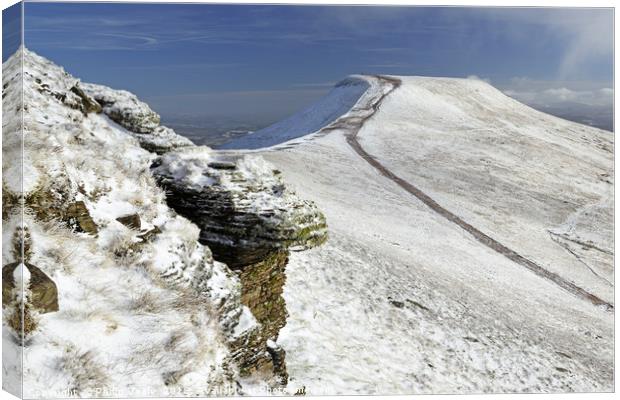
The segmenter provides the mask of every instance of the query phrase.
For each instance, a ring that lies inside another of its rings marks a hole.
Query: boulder
[[[32,264],[26,262],[24,263],[29,273],[30,277],[27,289],[31,292],[28,301],[31,308],[41,313],[55,312],[59,310],[57,285],[41,270]],[[16,287],[14,274],[15,270],[21,263],[19,262],[14,262],[4,266],[2,270],[2,298],[3,304],[10,304],[14,299],[14,295]]]
[[[131,215],[127,215],[116,218],[116,221],[120,222],[122,224],[131,229],[139,230],[141,226],[141,220],[139,215],[137,214],[129,214]]]
[[[98,229],[91,216],[84,202],[82,201],[77,201],[70,204],[67,208],[64,219],[68,222],[70,226],[74,227],[78,231],[88,233],[94,235],[98,234]]]

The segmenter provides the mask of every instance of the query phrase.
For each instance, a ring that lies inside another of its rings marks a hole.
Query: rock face
[[[212,153],[200,148],[190,151],[167,153],[153,164],[153,172],[157,180],[166,191],[168,204],[178,212],[198,225],[201,230],[200,241],[210,247],[216,260],[224,262],[238,272],[241,283],[241,302],[248,307],[261,327],[232,343],[242,375],[258,374],[265,375],[277,373],[281,381],[285,382],[287,378],[283,358],[285,353],[274,344],[269,352],[268,342],[275,343],[281,328],[286,324],[287,312],[282,294],[289,249],[301,250],[320,245],[327,239],[327,228],[325,218],[313,203],[299,199],[283,182],[278,171],[261,159],[247,157],[235,160],[217,160]]]
[[[247,347],[237,345],[244,350],[237,357],[242,374],[252,375],[256,373],[266,375],[274,374],[280,381],[279,383],[286,383],[288,378],[284,356],[284,350],[275,344],[280,330],[285,326],[288,315],[285,302],[282,296],[283,288],[286,279],[285,270],[288,260],[288,251],[274,251],[266,256],[260,261],[246,266],[240,270],[239,276],[241,284],[241,302],[249,308],[260,325],[260,329],[250,335],[251,346]]]

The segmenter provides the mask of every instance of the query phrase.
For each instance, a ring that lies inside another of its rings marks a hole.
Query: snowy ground
[[[399,176],[415,184],[444,206],[478,228],[532,260],[608,301],[613,300],[613,227],[612,208],[614,172],[613,167],[613,136],[609,132],[573,123],[535,111],[511,99],[482,81],[446,79],[405,78],[402,87],[386,98],[379,117],[369,120],[359,135],[359,142],[387,167]],[[579,258],[557,242],[557,233],[567,229],[573,233],[571,238],[592,246]],[[565,225],[577,223],[574,214],[580,214],[600,203],[606,203],[601,213],[590,218],[575,231]],[[601,235],[593,236],[591,231],[600,231]],[[592,262],[603,257],[607,259]]]
[[[342,131],[337,130],[283,150],[263,152],[264,157],[276,164],[301,195],[314,200],[327,216],[331,237],[325,246],[303,254],[293,254],[288,268],[285,295],[290,316],[278,342],[286,349],[291,391],[304,386],[309,394],[357,394],[606,391],[613,390],[613,314],[571,294],[474,240],[469,234],[437,214],[370,166],[349,147]],[[414,77],[386,98],[378,113],[365,124],[358,135],[366,150],[403,176],[437,196],[437,200],[495,238],[504,240],[527,256],[610,301],[614,289],[588,271],[564,248],[551,239],[547,230],[559,227],[581,206],[606,200],[613,185],[599,181],[600,173],[613,180],[612,137],[604,132],[549,117],[522,106],[498,103],[493,91],[480,82],[431,80],[422,84]],[[578,234],[596,240],[583,225],[610,225],[606,207],[594,223],[581,224]],[[608,231],[595,243],[603,247],[611,240]],[[430,157],[440,151],[443,157]]]

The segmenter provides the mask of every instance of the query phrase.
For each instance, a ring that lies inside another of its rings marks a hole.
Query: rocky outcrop
[[[242,374],[265,376],[276,374],[280,383],[286,382],[287,376],[284,361],[284,351],[275,344],[280,330],[286,323],[287,311],[282,295],[289,250],[299,251],[319,245],[327,239],[326,219],[312,202],[301,200],[283,181],[279,172],[260,158],[247,157],[223,160],[203,147],[179,152],[168,153],[156,160],[152,167],[154,175],[161,186],[166,189],[168,204],[180,214],[197,224],[200,229],[200,241],[210,247],[216,260],[224,262],[238,273],[241,284],[241,302],[249,308],[260,327],[232,340],[231,346]]]
[[[87,94],[95,99],[102,107],[104,113],[114,121],[130,131],[140,133],[149,133],[159,126],[160,120],[160,116],[144,103],[138,100],[134,94],[123,90],[115,90],[105,86],[94,84],[86,83],[81,86]]]
[[[177,134],[170,128],[160,125],[160,116],[145,103],[140,101],[134,94],[123,90],[116,90],[102,85],[90,84],[86,83],[82,85],[87,96],[95,99],[100,108],[108,117],[128,130],[132,136],[138,140],[141,147],[150,152],[161,154],[178,148],[195,146],[190,140]]]
[[[161,381],[155,378],[148,385],[160,388],[191,383],[194,376],[233,382],[239,375],[252,375],[275,384],[286,382],[285,351],[276,344],[278,333],[286,322],[287,313],[282,294],[289,251],[313,247],[326,240],[326,220],[313,203],[301,200],[284,183],[279,172],[258,157],[223,158],[206,147],[199,147],[159,123],[159,116],[130,93],[81,82],[47,60],[23,49],[23,81],[20,54],[11,58],[3,77],[3,96],[12,107],[3,128],[12,133],[3,144],[3,227],[15,227],[25,222],[31,227],[35,246],[22,249],[33,257],[4,257],[6,289],[2,297],[12,298],[11,309],[5,312],[5,322],[16,331],[29,331],[40,346],[29,348],[27,334],[22,339],[23,351],[37,353],[31,357],[45,361],[32,367],[41,377],[58,372],[40,348],[52,348],[54,335],[45,335],[43,329],[66,325],[68,316],[90,315],[92,292],[104,292],[117,303],[105,309],[106,333],[117,330],[116,320],[131,321],[120,338],[137,337],[143,347],[154,348],[161,353],[181,351],[182,357],[163,357],[153,361],[129,343],[122,359],[101,356],[106,368],[124,362],[129,370],[144,365],[161,372]],[[75,331],[53,332],[69,345],[77,343],[90,353],[103,355],[107,350],[96,343],[84,345]],[[70,322],[83,331],[93,328],[89,321],[73,318]],[[163,325],[151,323],[140,317],[142,312],[154,313]],[[177,338],[192,333],[199,342],[187,346]],[[28,275],[27,290],[15,297],[25,281],[13,278]],[[28,140],[22,153],[22,128],[28,132]],[[22,112],[18,104],[22,87],[25,101]],[[36,326],[42,312],[41,321],[55,321]],[[61,305],[63,313],[50,313]],[[159,338],[169,333],[171,342]],[[17,366],[11,374],[19,377]]]
[[[159,126],[149,133],[134,133],[133,136],[137,138],[142,148],[146,149],[146,150],[160,155],[173,150],[180,148],[194,146],[194,144],[188,139],[175,133],[173,129],[163,126]]]
[[[90,84],[84,84],[85,91],[100,103],[105,114],[128,130],[144,149],[161,156],[152,166],[152,171],[159,185],[166,190],[168,206],[200,227],[200,242],[208,246],[215,260],[227,264],[220,269],[212,269],[204,276],[192,274],[194,282],[226,281],[234,285],[224,291],[227,295],[220,298],[207,283],[200,289],[209,293],[221,316],[221,325],[228,334],[233,358],[243,375],[261,377],[277,384],[287,382],[285,351],[276,344],[279,331],[286,324],[287,310],[282,295],[289,250],[301,250],[320,245],[327,238],[325,218],[313,203],[301,200],[284,184],[279,172],[259,158],[245,157],[222,159],[208,148],[195,146],[192,142],[164,126],[159,126],[159,117],[147,106],[130,93]],[[135,229],[138,223],[125,216],[116,220]],[[186,271],[164,272],[168,279]],[[226,266],[237,272],[231,275]],[[248,325],[248,318],[255,322]]]
[[[190,150],[166,154],[154,163],[153,172],[160,185],[168,191],[168,204],[181,214],[196,223],[201,229],[200,240],[210,247],[216,259],[226,263],[234,270],[262,261],[274,251],[290,249],[302,250],[319,245],[326,240],[326,222],[324,216],[313,203],[301,199],[285,185],[279,172],[260,158],[247,156],[233,160],[217,160],[215,154],[204,148],[197,148]]]

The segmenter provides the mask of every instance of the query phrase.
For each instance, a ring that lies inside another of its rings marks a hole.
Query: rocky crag
[[[242,286],[241,302],[250,308],[261,328],[249,338],[250,345],[244,344],[245,339],[236,342],[242,372],[249,374],[259,371],[263,374],[273,368],[274,358],[281,358],[282,350],[274,345],[279,331],[286,323],[286,307],[281,296],[285,279],[285,269],[290,249],[301,250],[320,245],[326,238],[326,222],[319,210],[310,202],[299,199],[284,183],[279,172],[261,159],[241,158],[234,160],[219,160],[201,148],[168,153],[158,159],[153,165],[153,172],[160,185],[166,189],[168,204],[178,212],[201,227],[200,241],[209,246],[217,260],[224,262],[239,274]],[[281,365],[277,369],[285,381],[286,374]]]
[[[160,116],[130,93],[79,81],[49,61],[23,48],[4,63],[3,94],[3,235],[4,249],[23,246],[24,231],[28,233],[28,259],[8,250],[3,253],[3,273],[13,285],[2,290],[10,305],[23,300],[32,311],[28,337],[20,337],[20,323],[8,323],[15,314],[14,307],[3,307],[3,341],[18,355],[23,345],[25,368],[35,371],[24,376],[28,397],[54,396],[70,387],[71,395],[88,396],[141,394],[163,396],[180,391],[187,395],[221,394],[224,386],[237,393],[243,377],[278,385],[287,380],[284,352],[276,343],[279,331],[286,322],[287,310],[282,296],[288,254],[322,244],[327,238],[325,218],[313,204],[299,198],[283,181],[278,171],[258,157],[223,158],[209,148],[196,146],[167,127],[160,126]],[[21,366],[16,364],[4,369],[6,388],[18,393]],[[46,287],[45,301],[32,297],[20,298],[14,289],[24,283],[29,294]],[[45,376],[61,376],[50,388]],[[82,341],[84,336],[101,338],[95,343]],[[140,393],[140,384],[148,387],[149,393]]]

